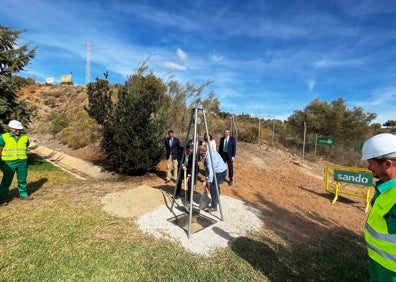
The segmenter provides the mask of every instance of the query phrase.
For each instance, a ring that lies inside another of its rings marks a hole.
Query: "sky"
[[[53,77],[58,84],[62,75],[72,73],[74,85],[83,85],[108,72],[108,80],[112,83],[123,83],[145,61],[152,72],[165,81],[175,79],[182,85],[189,83],[199,86],[212,81],[205,91],[204,96],[213,91],[220,102],[221,111],[238,114],[248,114],[266,119],[277,119],[286,120],[294,111],[302,110],[315,99],[329,103],[341,97],[345,100],[348,108],[361,107],[365,113],[376,113],[377,117],[373,122],[384,123],[388,120],[396,120],[396,0],[258,0],[196,0],[192,1],[174,0],[114,0],[110,1],[76,0],[0,0],[0,25],[23,31],[17,44],[31,43],[31,47],[37,47],[36,56],[20,75],[33,78],[40,84]],[[86,72],[88,57],[90,62],[90,72]]]

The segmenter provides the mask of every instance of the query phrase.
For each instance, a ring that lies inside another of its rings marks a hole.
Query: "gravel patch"
[[[124,218],[136,218],[142,215],[147,213],[164,204],[164,196],[162,190],[153,188],[144,184],[133,189],[124,190],[124,191],[113,192],[106,195],[101,199],[102,206],[105,212],[113,216]]]
[[[143,215],[135,220],[140,230],[157,238],[163,238],[180,244],[187,250],[196,254],[208,257],[216,250],[220,248],[226,248],[232,241],[241,236],[244,236],[253,231],[259,231],[262,225],[261,212],[241,201],[227,196],[221,196],[221,202],[224,220],[222,222],[219,211],[211,214],[201,210],[201,214],[217,221],[217,222],[201,230],[191,234],[189,239],[186,230],[167,220],[186,211],[176,202],[171,212],[169,205],[163,205],[153,211]]]
[[[142,232],[158,238],[169,240],[182,245],[186,250],[196,254],[208,257],[220,248],[225,248],[234,240],[239,237],[244,236],[254,231],[259,231],[262,227],[262,213],[257,209],[247,204],[240,200],[226,196],[221,196],[221,201],[223,220],[221,220],[220,209],[216,212],[210,213],[201,210],[200,215],[210,221],[214,221],[214,223],[200,230],[196,223],[192,222],[191,234],[188,238],[188,224],[189,220],[187,215],[186,226],[181,227],[170,221],[173,217],[182,215],[186,213],[185,208],[181,199],[175,201],[171,211],[172,201],[172,195],[167,191],[160,189],[156,189],[146,185],[142,185],[131,189],[110,193],[103,197],[101,201],[103,209],[109,214],[116,217],[133,218],[139,228]],[[200,194],[194,194],[194,211],[199,211],[199,204]]]

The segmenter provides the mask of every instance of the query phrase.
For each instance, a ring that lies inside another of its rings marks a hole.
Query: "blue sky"
[[[221,110],[233,113],[245,113],[266,118],[286,119],[296,110],[302,110],[315,98],[329,102],[343,96],[349,109],[361,106],[365,112],[375,112],[378,116],[374,122],[383,122],[396,119],[396,1],[392,0],[246,0],[242,1],[198,0],[193,1],[173,0],[115,0],[111,1],[71,0],[0,0],[0,24],[17,30],[26,30],[20,37],[20,44],[30,42],[38,48],[36,57],[21,75],[34,78],[39,82],[45,82],[46,78],[52,77],[59,83],[61,75],[72,73],[74,84],[86,84],[87,41],[91,42],[91,81],[109,71],[109,82],[124,82],[144,60],[148,59],[148,66],[157,75],[165,80],[171,75],[182,84],[190,82],[198,86],[209,80],[215,81],[207,88],[206,94],[213,90],[221,104]]]

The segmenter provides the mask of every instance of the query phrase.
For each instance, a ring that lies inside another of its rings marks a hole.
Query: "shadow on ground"
[[[260,195],[256,195],[266,208],[264,215],[265,229],[270,231],[247,237],[239,237],[231,244],[231,249],[241,258],[272,281],[369,281],[368,268],[368,258],[364,238],[351,231],[336,225],[331,221],[316,213],[302,214],[294,213],[266,200]]]

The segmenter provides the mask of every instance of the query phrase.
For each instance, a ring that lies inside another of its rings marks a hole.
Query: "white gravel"
[[[220,248],[226,248],[230,242],[241,236],[244,236],[253,231],[258,231],[262,228],[261,212],[253,207],[239,200],[226,196],[221,196],[221,203],[223,214],[223,222],[220,216],[220,210],[212,214],[202,211],[201,214],[217,221],[217,222],[201,230],[191,234],[189,239],[187,231],[168,220],[176,215],[182,214],[186,211],[182,208],[180,200],[176,201],[171,211],[169,206],[163,205],[152,211],[137,218],[136,222],[140,230],[157,238],[163,238],[180,244],[187,250],[193,253],[208,257],[215,251]],[[188,231],[188,223],[186,228]]]

